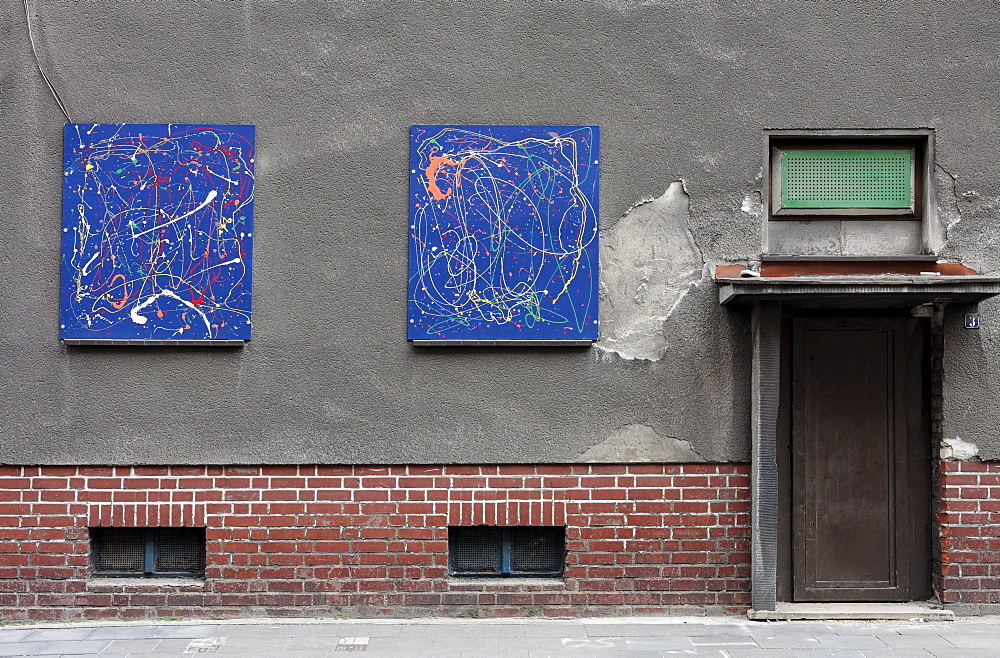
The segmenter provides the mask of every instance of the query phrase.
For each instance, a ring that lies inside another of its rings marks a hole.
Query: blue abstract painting
[[[462,340],[505,341],[596,340],[598,335],[598,256],[599,128],[595,126],[448,126],[416,125],[411,127],[410,220],[408,338],[412,340]]]
[[[251,333],[251,279],[254,184],[254,125],[129,124],[66,124],[64,138],[64,177],[60,339],[113,340],[249,340]]]

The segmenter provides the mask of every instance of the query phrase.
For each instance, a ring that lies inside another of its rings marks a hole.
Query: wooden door
[[[795,601],[911,601],[911,568],[922,568],[923,537],[928,533],[923,501],[915,500],[910,488],[908,433],[921,428],[909,415],[922,416],[920,386],[914,386],[913,377],[920,378],[919,355],[913,355],[913,322],[902,318],[795,318],[792,322],[791,378],[791,449],[792,593]],[[915,574],[919,583],[924,574]]]

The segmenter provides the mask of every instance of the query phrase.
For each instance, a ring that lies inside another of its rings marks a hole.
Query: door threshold
[[[895,603],[792,603],[778,602],[774,611],[752,609],[748,611],[748,619],[762,621],[805,620],[900,620],[923,621],[953,621],[955,617],[954,612],[923,602]]]

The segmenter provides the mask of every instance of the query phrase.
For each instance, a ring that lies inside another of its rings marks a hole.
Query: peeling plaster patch
[[[929,233],[927,240],[931,253],[938,253],[950,239],[949,234],[953,227],[962,220],[961,197],[958,191],[957,176],[952,174],[941,165],[937,163],[935,177],[935,186],[938,191],[937,222],[935,226],[928,227]]]
[[[630,424],[616,430],[606,439],[579,455],[575,461],[592,463],[605,462],[619,463],[624,462],[701,462],[706,461],[692,447],[688,441],[671,437],[661,437],[649,426],[638,424]]]
[[[956,436],[955,438],[943,438],[941,443],[940,456],[942,460],[951,461],[970,461],[978,459],[978,446],[970,442],[965,441]]]
[[[741,205],[741,211],[746,214],[759,219],[763,213],[761,196],[760,192],[754,192],[745,196]]]
[[[626,359],[659,360],[669,345],[662,325],[692,284],[701,280],[704,263],[703,257],[688,226],[689,212],[689,197],[681,181],[674,181],[661,196],[634,206],[612,227],[601,235],[601,277],[600,292],[601,314],[601,336],[596,345],[602,350],[615,353]]]

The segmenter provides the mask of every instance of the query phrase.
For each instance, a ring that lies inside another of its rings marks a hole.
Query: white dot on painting
[[[65,328],[65,326],[66,325],[62,324],[61,323],[60,328]]]
[[[256,159],[252,158],[248,161],[252,163],[256,161],[254,160]]]
[[[547,294],[550,292],[547,289],[542,291],[542,294]]]
[[[598,160],[594,160],[593,164],[595,164],[595,165],[599,163],[599,161]]]
[[[63,232],[68,232],[68,228],[63,228]]]
[[[412,319],[411,318],[409,322],[411,323],[414,323],[414,320]]]
[[[412,229],[415,229],[415,225],[410,225],[411,230]]]
[[[415,174],[416,172],[416,170],[411,170],[411,174]]]
[[[438,249],[438,247],[434,246],[436,247],[432,247],[432,251],[437,251]]]

